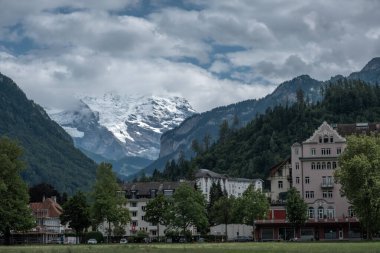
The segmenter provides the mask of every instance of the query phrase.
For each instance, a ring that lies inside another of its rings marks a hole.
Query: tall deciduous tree
[[[240,205],[242,214],[243,222],[248,225],[252,225],[253,229],[252,234],[254,239],[255,222],[257,219],[261,219],[266,218],[269,208],[269,203],[264,193],[259,190],[254,189],[253,185],[250,185],[247,189],[243,194],[240,201]]]
[[[146,207],[145,220],[152,223],[157,225],[157,235],[159,239],[160,233],[160,225],[166,225],[168,222],[168,215],[167,213],[169,209],[169,202],[167,198],[162,194],[159,194],[154,198],[147,203]]]
[[[286,216],[288,221],[295,227],[297,227],[303,225],[306,221],[308,217],[307,214],[307,205],[300,195],[296,188],[293,187],[288,190],[286,200]]]
[[[115,226],[124,225],[128,223],[130,219],[129,211],[126,207],[127,200],[121,190],[121,187],[118,185],[116,177],[112,170],[112,165],[107,163],[102,163],[98,166],[96,178],[96,182],[94,186],[93,194],[94,202],[92,208],[92,216],[95,224],[97,225],[107,220],[108,226],[108,237],[111,232],[111,223]]]
[[[228,225],[232,222],[235,209],[235,199],[232,195],[230,198],[227,196],[223,196],[217,200],[212,207],[210,211],[209,216],[211,216],[213,221],[217,224],[225,224],[225,238],[227,241],[228,237],[228,233],[227,229]]]
[[[347,147],[339,159],[339,168],[334,175],[342,186],[341,189],[342,192],[353,206],[356,214],[360,219],[360,221],[367,232],[367,238],[371,239],[374,232],[380,229],[380,150],[380,137],[376,136],[350,136],[347,140]]]
[[[173,202],[171,206],[171,212],[172,216],[170,222],[173,227],[181,228],[183,234],[185,235],[188,227],[192,225],[196,226],[199,231],[207,227],[208,224],[206,212],[206,206],[204,197],[201,192],[196,190],[187,183],[183,183],[178,187],[173,195]]]
[[[24,167],[24,163],[20,159],[22,152],[21,147],[13,141],[6,138],[0,138],[0,215],[0,232],[5,236],[5,240],[8,245],[10,242],[10,231],[13,230],[17,231],[22,230],[26,230],[32,228],[35,224],[30,208],[28,206],[29,198],[27,185],[21,178],[20,174]]]
[[[60,217],[61,221],[61,224],[65,225],[65,224],[69,223],[69,227],[75,230],[77,239],[81,233],[91,225],[90,214],[90,207],[87,202],[86,196],[81,192],[77,192],[74,196],[69,199],[63,206],[63,212]]]

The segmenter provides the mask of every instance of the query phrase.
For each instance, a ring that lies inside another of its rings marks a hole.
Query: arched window
[[[310,219],[314,218],[314,208],[313,207],[309,207],[308,210],[308,216]]]
[[[326,163],[324,162],[322,162],[322,169],[326,169]]]
[[[315,170],[315,162],[312,162],[311,165],[311,169],[314,170]]]
[[[317,162],[317,170],[320,170],[321,169],[321,165],[320,162]]]
[[[327,168],[328,170],[331,169],[331,162],[327,162]]]
[[[328,143],[329,139],[330,138],[326,135],[324,135],[323,141],[324,143]]]
[[[337,167],[337,163],[335,162],[333,162],[332,167],[334,169],[338,168]]]
[[[323,207],[319,207],[318,210],[318,219],[323,219],[324,215],[324,211]]]

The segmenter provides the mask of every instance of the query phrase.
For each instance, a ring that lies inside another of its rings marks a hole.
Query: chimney
[[[53,196],[51,197],[55,204],[56,202],[57,204],[56,196]]]

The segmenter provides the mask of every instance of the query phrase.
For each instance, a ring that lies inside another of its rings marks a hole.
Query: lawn
[[[120,245],[116,244],[112,245],[51,245],[29,246],[8,246],[10,247],[0,246],[0,253],[129,253],[179,253],[183,252],[194,253],[241,253],[250,252],[259,253],[263,252],[268,253],[297,253],[295,252],[304,253],[356,253],[361,252],[365,253],[380,252],[380,242],[340,242],[334,243],[329,243],[214,243],[192,244],[134,244]]]

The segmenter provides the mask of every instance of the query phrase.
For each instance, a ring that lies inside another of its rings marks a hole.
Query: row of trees
[[[236,223],[244,223],[250,225],[254,225],[255,220],[265,218],[269,209],[269,202],[263,193],[249,187],[240,198],[228,197],[226,193],[221,190],[220,184],[213,183],[211,190],[209,203],[207,204],[204,197],[200,192],[184,182],[176,191],[171,199],[160,194],[147,203],[146,210],[145,219],[150,222],[157,224],[157,229],[159,232],[159,226],[164,224],[167,228],[167,232],[176,231],[183,235],[187,235],[187,230],[191,225],[196,226],[199,232],[206,233],[208,229],[209,225],[226,224],[226,239],[227,237],[227,224]]]
[[[63,224],[69,223],[69,226],[79,234],[90,226],[95,227],[107,220],[109,232],[112,226],[118,228],[128,223],[130,218],[128,209],[125,208],[126,200],[124,194],[119,194],[121,189],[113,172],[110,164],[103,163],[98,166],[95,185],[92,192],[86,196],[83,192],[78,192],[67,201],[63,206],[64,211],[61,218]],[[29,197],[27,184],[23,180],[20,175],[25,166],[21,159],[23,152],[21,147],[15,142],[7,138],[1,137],[0,143],[0,235],[4,236],[6,244],[10,244],[10,239],[11,231],[26,231],[34,227],[36,223],[28,205],[29,201]],[[39,188],[46,188],[46,186],[42,185],[31,190],[31,196],[36,197],[40,192]]]
[[[78,236],[91,225],[94,230],[102,223],[107,222],[108,226],[107,231],[108,239],[112,232],[115,234],[123,235],[125,231],[123,227],[129,222],[130,218],[129,210],[126,207],[127,201],[115,175],[112,170],[112,165],[107,163],[101,163],[98,167],[96,177],[96,181],[92,191],[89,196],[90,201],[88,202],[86,195],[82,192],[78,192],[63,205],[63,213],[61,216],[61,224],[67,224],[68,222],[70,228],[74,229],[77,235]]]

